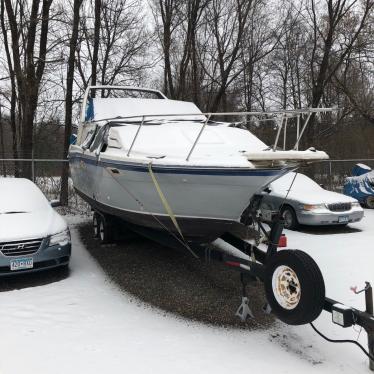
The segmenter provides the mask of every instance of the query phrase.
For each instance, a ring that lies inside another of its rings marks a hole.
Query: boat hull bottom
[[[168,231],[180,237],[170,217],[165,215],[153,215],[145,213],[128,211],[109,206],[87,196],[77,189],[75,189],[78,195],[90,205],[95,210],[121,219],[124,221],[134,225],[161,231]],[[240,226],[239,222],[235,221],[207,218],[177,217],[177,221],[185,239],[192,242],[201,243],[210,243],[227,232],[232,231],[235,227]]]

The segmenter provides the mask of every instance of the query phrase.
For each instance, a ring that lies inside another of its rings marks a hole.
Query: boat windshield
[[[88,149],[92,143],[93,140],[95,136],[97,131],[97,127],[90,129],[86,135],[82,143],[81,147],[84,149]]]
[[[89,101],[86,113],[86,120],[92,120],[97,122],[101,121],[116,120],[125,120],[129,122],[149,121],[153,120],[157,121],[164,120],[170,121],[181,120],[193,120],[204,121],[206,118],[197,107],[194,103],[167,99],[163,100],[142,99],[134,98],[94,98]]]
[[[91,88],[91,92],[92,91],[96,92],[96,97],[101,98],[128,98],[149,99],[154,99],[159,100],[166,99],[157,91],[143,89],[129,88],[117,88],[112,87],[110,88]]]
[[[104,125],[96,132],[96,135],[94,139],[91,144],[90,149],[91,152],[96,151],[94,150],[102,149],[103,144],[107,144],[107,140],[109,127],[110,126]]]

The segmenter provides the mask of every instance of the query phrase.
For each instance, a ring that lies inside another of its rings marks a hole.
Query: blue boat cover
[[[356,164],[352,171],[352,177],[347,177],[344,184],[343,194],[347,195],[357,199],[360,203],[364,203],[368,196],[374,196],[374,171],[369,167],[365,165],[361,164]]]
[[[364,164],[359,163],[354,166],[352,170],[352,176],[359,176],[367,173],[372,170],[370,167]]]
[[[88,98],[88,104],[86,109],[85,120],[85,121],[89,121],[94,119],[94,105],[93,100],[92,98]]]

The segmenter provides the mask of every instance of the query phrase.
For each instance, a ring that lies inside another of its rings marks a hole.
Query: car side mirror
[[[51,200],[50,203],[51,207],[53,207],[53,208],[61,206],[61,204],[60,200],[54,199],[56,200]]]

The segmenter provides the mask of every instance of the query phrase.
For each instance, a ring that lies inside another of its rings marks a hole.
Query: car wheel
[[[93,228],[94,238],[99,238],[100,228],[99,230],[100,222],[100,216],[99,214],[95,212],[93,216]]]
[[[296,214],[293,208],[289,206],[286,206],[282,208],[281,214],[284,219],[284,226],[286,229],[295,230],[298,226],[299,225],[298,222],[296,215]]]
[[[366,198],[366,206],[371,209],[374,209],[374,196],[370,196]]]
[[[267,300],[274,314],[282,321],[291,325],[299,325],[309,323],[315,320],[320,314],[323,308],[325,300],[325,287],[323,277],[318,266],[312,258],[304,252],[297,250],[283,250],[274,255],[266,266],[265,279],[265,289]]]

